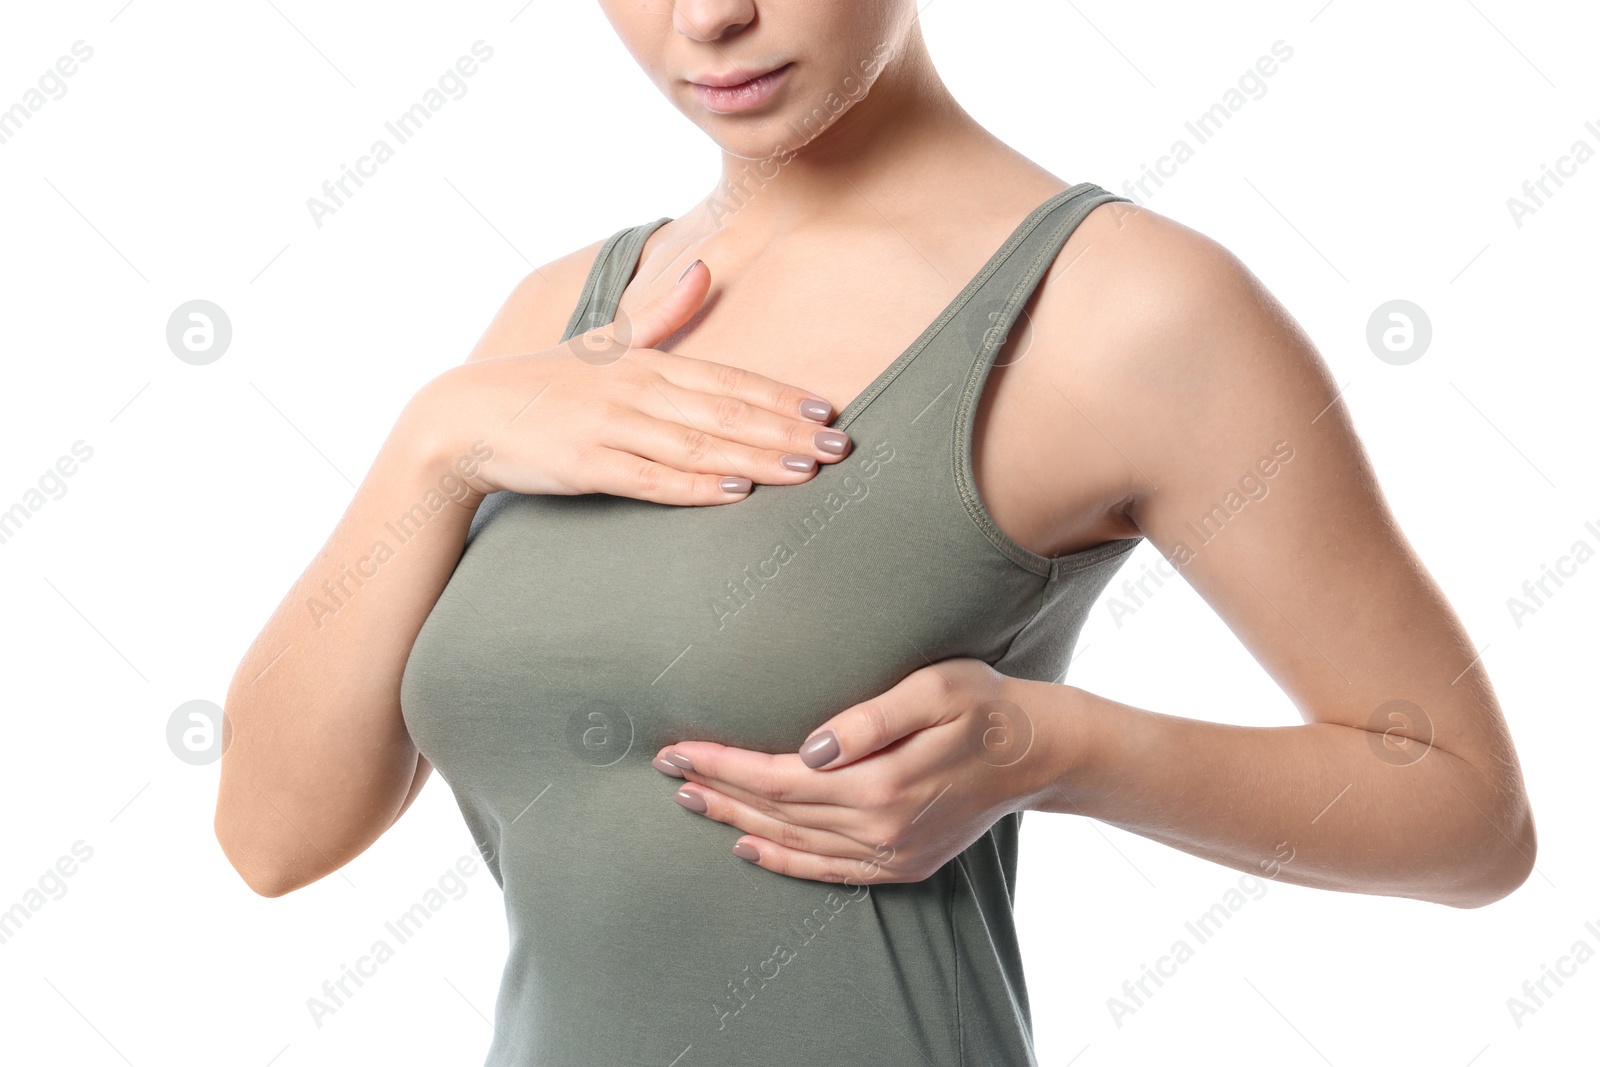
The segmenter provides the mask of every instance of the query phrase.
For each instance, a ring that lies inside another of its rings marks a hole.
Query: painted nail
[[[799,754],[806,765],[814,769],[822,767],[836,758],[840,752],[839,741],[835,732],[829,729],[811,739],[800,750]]]
[[[705,813],[708,809],[707,804],[704,798],[681,788],[675,795],[677,802],[684,807],[698,813]]]
[[[843,455],[849,439],[844,433],[829,429],[816,431],[813,436],[814,443],[819,450],[834,455]]]
[[[703,261],[699,259],[696,259],[684,270],[677,281],[679,285],[689,274],[694,268]]]
[[[816,421],[823,422],[827,421],[831,407],[829,403],[823,400],[815,398],[808,398],[800,402],[800,410],[803,417]]]
[[[663,758],[669,763],[681,769],[692,771],[695,769],[691,761],[686,757],[675,752],[669,754]]]
[[[684,776],[681,770],[661,757],[658,757],[652,761],[652,765],[662,772],[671,776],[679,778],[683,778]]]
[[[782,466],[789,470],[804,473],[810,473],[816,467],[816,460],[812,457],[793,455],[784,455],[780,461]]]
[[[760,855],[757,849],[747,843],[741,842],[733,846],[732,850],[734,854],[742,859],[752,862],[759,862]]]
[[[723,478],[719,484],[722,490],[731,494],[740,494],[748,492],[752,489],[753,482],[749,478],[731,476]]]

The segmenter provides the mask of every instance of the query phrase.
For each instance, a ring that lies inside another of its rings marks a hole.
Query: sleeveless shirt
[[[852,434],[853,452],[797,486],[758,486],[742,501],[710,507],[675,506],[614,496],[493,494],[480,505],[459,563],[415,641],[402,680],[402,713],[413,741],[447,783],[504,898],[510,945],[496,1004],[488,1067],[811,1067],[820,1060],[885,1067],[1035,1065],[1020,945],[1013,920],[1020,812],[1005,816],[928,879],[914,883],[836,885],[776,874],[731,854],[740,830],[681,808],[671,797],[681,783],[651,766],[660,746],[696,738],[771,753],[792,753],[825,720],[937,660],[973,656],[1016,678],[1061,679],[1088,611],[1140,536],[1047,559],[1019,545],[994,524],[976,491],[971,455],[973,418],[987,374],[1016,317],[1074,227],[1097,205],[1124,199],[1086,182],[1060,192],[1033,210],[924,333],[829,424]],[[647,237],[669,217],[616,232],[601,248],[562,340],[612,319]]]

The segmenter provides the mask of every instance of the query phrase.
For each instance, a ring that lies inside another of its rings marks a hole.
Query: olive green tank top
[[[672,506],[622,497],[494,494],[482,503],[455,572],[417,637],[402,680],[403,718],[415,743],[449,785],[504,899],[511,943],[495,1011],[489,1067],[813,1067],[818,1061],[878,1067],[1034,1065],[1030,1013],[1013,911],[1020,813],[1006,816],[924,882],[862,886],[824,883],[772,873],[731,854],[741,831],[682,808],[672,798],[681,783],[651,766],[660,746],[695,738],[772,753],[793,753],[822,722],[934,661],[973,656],[1014,677],[1060,681],[1089,608],[1140,538],[1121,539],[1050,559],[1022,547],[996,526],[976,493],[970,449],[979,393],[1008,330],[1074,227],[1096,206],[1125,198],[1080,183],[1035,208],[924,333],[830,423],[852,434],[853,452],[798,486],[757,486],[745,500],[713,507]],[[617,232],[600,250],[563,339],[612,319],[647,237],[668,217]]]

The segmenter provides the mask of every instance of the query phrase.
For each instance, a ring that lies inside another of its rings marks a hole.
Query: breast
[[[854,452],[798,486],[759,486],[747,499],[725,507],[680,507],[605,495],[539,496],[499,494],[486,502],[462,559],[414,644],[401,685],[404,719],[419,749],[459,791],[515,772],[562,775],[621,760],[648,762],[662,745],[693,738],[769,752],[793,752],[816,727],[839,711],[882,692],[927,663],[959,655],[995,662],[1039,605],[1043,581],[995,552],[939,477],[925,476],[943,468],[918,435],[902,432],[892,441],[863,419],[853,426]]]

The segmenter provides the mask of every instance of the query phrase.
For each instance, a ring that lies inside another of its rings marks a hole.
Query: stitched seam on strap
[[[598,251],[588,273],[576,307],[574,309],[564,333],[559,343],[564,343],[572,338],[580,325],[598,286],[601,277],[617,244],[637,227],[629,227],[618,231],[609,237]]]

